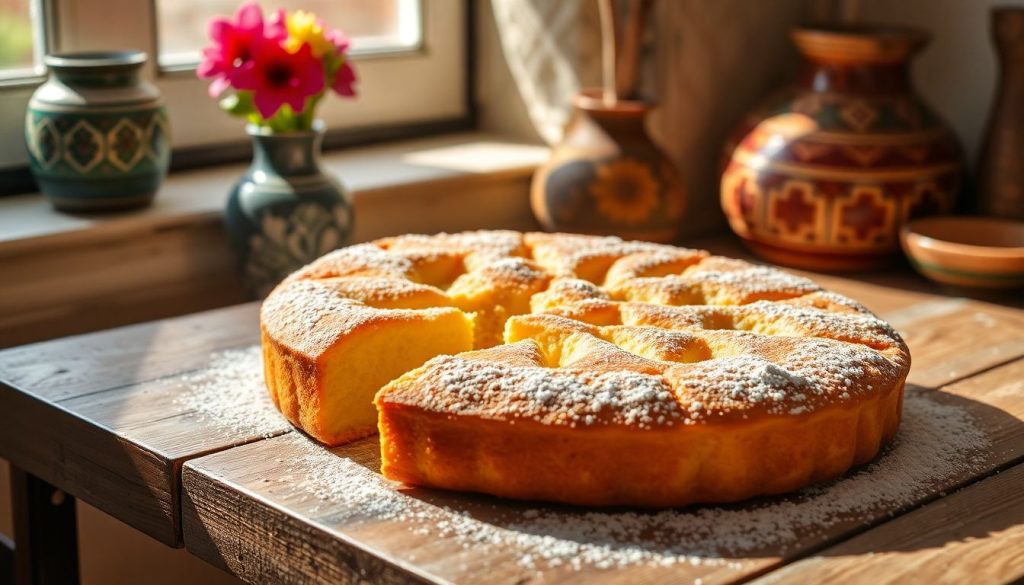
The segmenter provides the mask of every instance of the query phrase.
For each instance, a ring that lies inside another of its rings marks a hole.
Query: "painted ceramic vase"
[[[991,34],[998,58],[999,67],[998,82],[984,138],[981,144],[977,176],[976,208],[981,214],[1024,220],[1024,128],[1024,8],[998,7],[991,12]]]
[[[169,127],[166,113],[157,89],[139,76],[147,54],[137,51],[46,55],[43,59],[52,76],[31,96],[26,116],[26,140],[31,171],[40,189],[58,209],[70,211],[92,211],[134,208],[149,205],[166,173],[170,158]]]
[[[227,234],[238,260],[244,286],[253,298],[262,298],[288,274],[328,252],[347,244],[353,225],[353,212],[349,194],[336,179],[322,170],[320,160],[323,125],[318,123],[313,131],[303,132],[275,133],[257,126],[249,126],[247,130],[253,141],[253,159],[250,167],[232,189],[224,217]]]
[[[578,93],[574,99],[575,113],[561,143],[553,149],[552,158],[534,175],[531,193],[532,208],[537,219],[547,230],[606,235],[615,235],[628,239],[670,242],[678,235],[686,202],[682,184],[671,162],[649,137],[644,124],[651,105],[644,102],[620,100],[613,105],[605,105],[596,89]]]
[[[740,128],[721,180],[721,204],[732,228],[757,253],[771,262],[816,270],[833,271],[869,269],[886,263],[898,255],[900,226],[910,218],[951,212],[964,179],[963,153],[954,134],[914,92],[909,79],[909,59],[927,43],[927,34],[914,29],[840,29],[806,28],[793,31],[793,38],[806,63],[795,84],[757,110]]]

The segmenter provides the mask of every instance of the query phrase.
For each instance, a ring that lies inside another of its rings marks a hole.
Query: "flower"
[[[354,68],[351,65],[346,58],[336,74],[331,88],[340,95],[347,97],[354,97],[356,93],[354,85],[357,80]]]
[[[341,30],[332,30],[325,33],[325,37],[334,45],[336,54],[340,55],[348,50],[350,42],[347,36]]]
[[[355,71],[350,62],[346,53],[350,46],[350,41],[346,35],[340,30],[333,30],[326,33],[325,36],[334,46],[335,50],[335,56],[340,60],[332,85],[332,89],[341,96],[350,97],[354,97],[356,93],[354,86],[357,80]]]
[[[597,167],[596,179],[589,187],[589,194],[597,200],[597,208],[600,213],[613,221],[629,224],[638,224],[647,219],[659,204],[659,185],[648,166],[638,161],[629,159],[621,159]]]
[[[199,77],[212,80],[209,89],[210,95],[216,98],[229,88],[236,90],[219,101],[221,109],[234,116],[242,117],[275,131],[308,130],[312,127],[316,107],[328,89],[348,97],[355,96],[356,74],[346,55],[350,42],[340,30],[329,30],[314,13],[299,10],[290,13],[280,9],[266,18],[257,3],[249,2],[241,6],[233,18],[213,18],[209,25],[210,46],[204,48],[202,61],[197,71]]]
[[[286,103],[296,112],[303,112],[307,98],[317,95],[323,88],[325,84],[322,62],[314,57],[308,44],[304,44],[296,53],[288,52],[278,41],[271,39],[264,39],[251,45],[251,66],[238,70],[232,81],[232,85],[238,89],[252,91],[254,105],[261,116],[265,119],[269,119]]]
[[[233,21],[226,18],[214,18],[209,22],[208,31],[213,45],[202,50],[202,60],[197,69],[197,73],[199,77],[213,80],[208,91],[212,97],[218,96],[233,83],[235,76],[242,70],[250,65],[252,54],[251,48],[253,43],[266,38],[262,11],[256,2],[248,2],[239,8]]]
[[[326,36],[323,23],[314,13],[298,10],[286,16],[285,21],[286,30],[288,35],[284,42],[284,48],[293,53],[300,51],[303,44],[308,44],[311,49],[313,56],[319,58],[330,52],[333,53],[337,50],[334,42]]]

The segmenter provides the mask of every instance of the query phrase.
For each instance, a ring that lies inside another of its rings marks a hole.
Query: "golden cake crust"
[[[261,313],[267,381],[276,403],[291,421],[328,445],[368,434],[366,423],[339,426],[323,414],[346,409],[344,376],[323,373],[346,359],[378,360],[395,375],[375,396],[384,476],[413,484],[583,505],[675,506],[696,502],[730,502],[760,494],[780,493],[841,474],[851,466],[870,460],[897,429],[910,356],[900,335],[857,303],[785,272],[683,248],[578,235],[472,232],[431,236],[400,236],[333,252],[292,275],[269,296]],[[386,355],[357,353],[373,339],[385,340],[416,356],[395,366]],[[437,324],[421,338],[405,343],[403,330],[425,323]]]

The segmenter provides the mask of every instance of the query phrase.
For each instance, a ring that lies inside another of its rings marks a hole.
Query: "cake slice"
[[[448,303],[445,295],[433,287],[402,281],[323,279],[285,282],[270,296],[261,309],[261,326],[265,379],[273,401],[288,420],[322,443],[332,446],[373,434],[377,427],[377,413],[372,403],[375,392],[389,381],[440,354],[453,354],[473,349],[473,317],[455,307],[436,305]]]

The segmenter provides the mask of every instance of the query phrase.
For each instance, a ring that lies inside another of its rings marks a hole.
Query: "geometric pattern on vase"
[[[915,94],[905,71],[911,57],[923,44],[922,35],[911,29],[885,30],[795,30],[793,36],[808,71],[782,92],[775,94],[749,114],[734,134],[721,182],[721,203],[733,230],[752,244],[760,253],[772,259],[797,266],[844,270],[870,267],[898,251],[897,230],[907,218],[950,211],[959,189],[964,167],[962,151],[954,134]],[[851,62],[840,62],[834,57],[852,35],[863,46],[854,54],[843,53]],[[815,234],[808,234],[813,218],[819,218]],[[795,195],[790,184],[800,181],[800,196]],[[840,69],[854,74],[832,74]]]
[[[27,124],[33,137],[29,142],[29,146],[38,164],[45,169],[49,169],[59,161],[61,152],[60,146],[60,136],[50,118],[42,118],[37,125]]]
[[[169,130],[165,117],[161,112],[157,111],[151,117],[144,134],[145,150],[145,155],[155,162],[159,162],[169,144]]]
[[[841,148],[848,159],[852,160],[862,167],[869,168],[874,166],[876,162],[886,154],[886,147],[874,145],[848,145]]]
[[[752,220],[757,212],[757,205],[762,197],[755,178],[747,173],[735,173],[735,182],[729,185],[728,189],[733,194],[733,205],[735,210],[739,216],[749,221]]]
[[[786,180],[781,189],[772,192],[770,208],[770,219],[768,223],[770,231],[786,240],[811,243],[817,240],[824,222],[824,207],[814,193],[814,186],[810,181],[796,180]]]
[[[143,140],[143,130],[127,118],[121,118],[116,123],[107,133],[106,140],[108,154],[107,159],[112,165],[125,172],[131,170],[142,158],[147,151]]]
[[[796,158],[801,162],[811,162],[828,154],[832,151],[833,146],[825,144],[810,142],[798,142],[793,143],[791,148]]]
[[[861,100],[852,100],[842,107],[839,112],[839,117],[846,123],[848,128],[861,133],[868,131],[879,118],[879,114],[875,109],[865,102]]]
[[[104,141],[101,133],[84,120],[79,120],[63,137],[65,162],[80,173],[85,174],[90,171],[103,160],[104,152]]]
[[[835,242],[841,244],[865,246],[885,246],[893,243],[895,236],[896,207],[893,200],[886,197],[880,187],[859,185],[851,190],[848,196],[835,202],[836,211],[833,215],[833,232]]]

